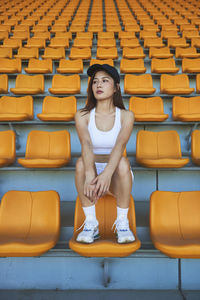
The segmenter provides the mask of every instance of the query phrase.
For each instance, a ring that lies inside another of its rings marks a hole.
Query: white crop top
[[[93,153],[97,155],[109,155],[112,151],[113,147],[115,146],[116,140],[120,131],[121,127],[121,110],[117,107],[116,106],[115,116],[115,120],[114,125],[112,129],[108,131],[103,131],[99,130],[96,126],[95,117],[95,108],[93,108],[90,112],[90,118],[88,126],[88,130],[90,135],[93,147]]]

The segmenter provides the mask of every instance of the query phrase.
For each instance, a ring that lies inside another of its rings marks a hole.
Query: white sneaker
[[[127,243],[132,242],[136,239],[135,238],[132,232],[129,227],[129,222],[127,218],[122,216],[123,217],[118,218],[113,225],[114,226],[116,226],[115,229],[117,237],[117,242],[120,243]]]
[[[99,224],[97,220],[93,217],[88,216],[85,220],[81,227],[78,230],[84,226],[83,231],[79,233],[76,239],[77,242],[88,243],[92,243],[97,239],[100,237],[99,234]]]

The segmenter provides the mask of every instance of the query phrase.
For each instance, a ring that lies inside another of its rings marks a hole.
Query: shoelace
[[[115,226],[114,232],[116,232],[116,230],[124,231],[128,231],[129,226],[128,225],[128,221],[125,217],[124,219],[116,219],[112,227],[112,231],[114,226]]]
[[[93,222],[92,221],[88,221],[87,219],[87,222],[85,218],[85,220],[83,223],[76,231],[79,231],[84,225],[84,229],[82,230],[89,231],[93,229]]]

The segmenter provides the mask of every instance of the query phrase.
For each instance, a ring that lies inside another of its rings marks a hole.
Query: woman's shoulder
[[[88,122],[90,113],[87,111],[83,111],[85,110],[81,109],[77,111],[75,115],[75,122],[79,122],[77,121],[84,122]]]
[[[130,121],[130,122],[134,121],[134,113],[132,111],[123,109],[120,109],[121,113],[122,121],[127,120],[125,121]]]

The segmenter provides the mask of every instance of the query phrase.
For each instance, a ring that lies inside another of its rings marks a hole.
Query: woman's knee
[[[78,157],[78,160],[76,162],[76,171],[79,175],[80,174],[84,172],[84,166],[83,161],[81,156],[79,159]]]
[[[116,172],[118,176],[123,177],[130,173],[130,164],[128,160],[124,157],[123,156],[120,160],[118,165],[116,169]]]

